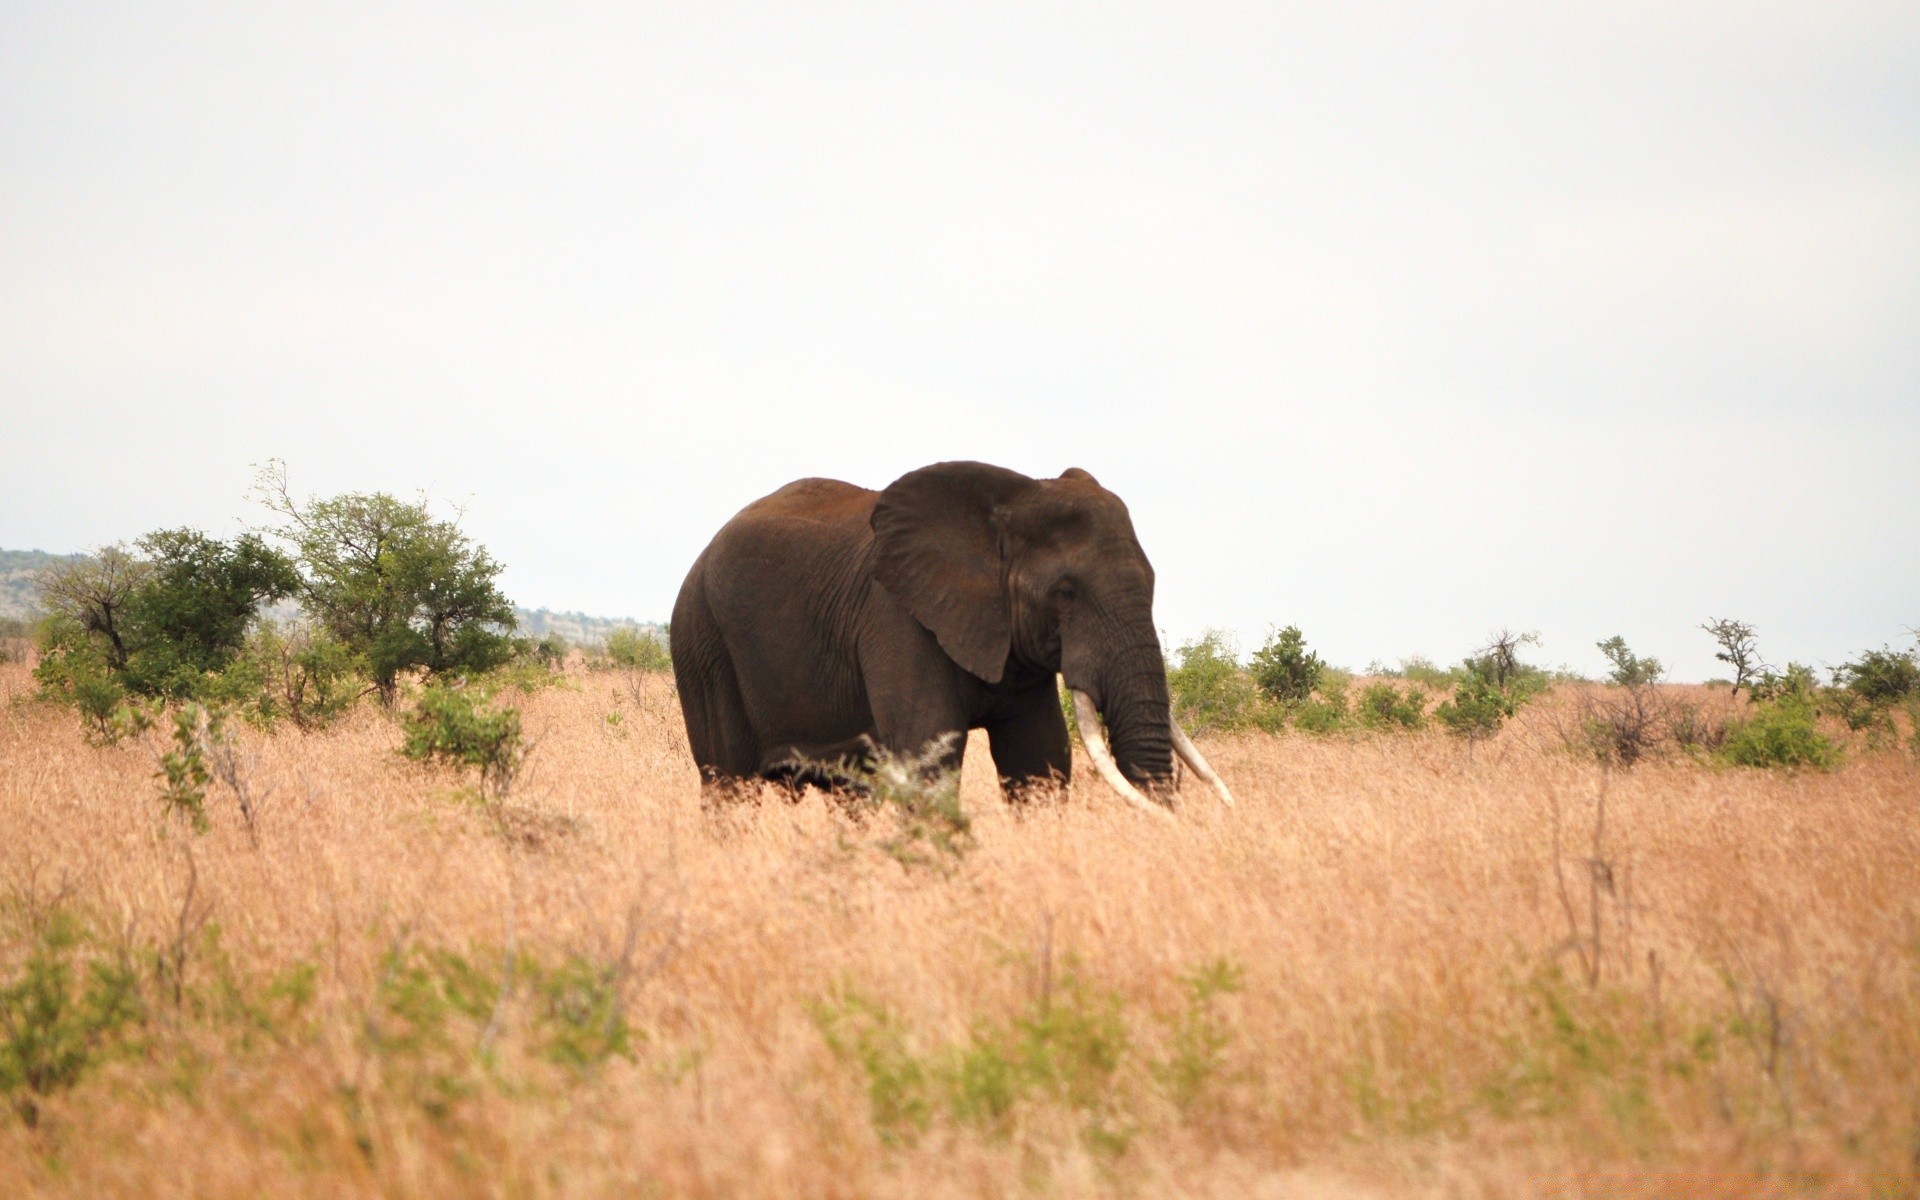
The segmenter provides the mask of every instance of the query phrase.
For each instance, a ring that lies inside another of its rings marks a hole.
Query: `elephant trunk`
[[[1156,641],[1111,659],[1102,675],[1101,709],[1118,769],[1129,781],[1142,788],[1170,787],[1173,776],[1173,737],[1164,662]]]

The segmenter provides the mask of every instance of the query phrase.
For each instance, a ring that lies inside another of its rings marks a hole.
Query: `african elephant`
[[[1130,803],[1165,815],[1145,794],[1170,799],[1175,751],[1231,805],[1231,795],[1171,718],[1164,662],[1152,617],[1154,575],[1120,499],[1079,468],[1044,481],[977,462],[946,462],[911,471],[880,492],[829,479],[801,479],[746,507],[723,527],[692,566],[672,613],[672,659],[692,751],[709,791],[752,778],[808,778],[809,765],[857,757],[875,748],[912,755],[947,737],[940,766],[958,768],[967,729],[985,728],[998,775],[1011,796],[1027,784],[1071,776],[1071,755],[1055,675],[1071,690],[1083,742],[1104,778]],[[1111,751],[1099,732],[1100,716],[1111,735]]]

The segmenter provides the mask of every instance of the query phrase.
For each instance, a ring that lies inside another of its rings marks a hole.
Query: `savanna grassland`
[[[1569,701],[1550,694],[1476,747],[1441,735],[1219,735],[1202,744],[1240,799],[1230,811],[1189,780],[1172,824],[1134,814],[1087,778],[1057,802],[1010,811],[975,745],[961,787],[972,826],[953,852],[902,836],[890,812],[852,819],[816,795],[704,816],[667,677],[574,669],[564,684],[516,698],[535,749],[504,798],[481,797],[470,778],[403,760],[397,724],[370,702],[327,731],[234,732],[233,775],[247,792],[251,828],[229,783],[208,784],[204,834],[161,805],[155,773],[165,727],[107,746],[89,744],[71,713],[35,702],[27,666],[0,664],[0,1083],[0,1196],[454,1196],[1909,1196],[1920,1194],[1920,770],[1907,750],[1853,748],[1833,772],[1718,767],[1681,755],[1610,770],[1568,752],[1555,728]]]

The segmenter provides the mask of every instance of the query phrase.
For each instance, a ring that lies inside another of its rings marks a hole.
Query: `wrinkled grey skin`
[[[723,787],[749,779],[812,779],[804,764],[855,758],[875,748],[916,755],[945,735],[956,735],[940,765],[958,768],[967,729],[986,729],[997,773],[1011,795],[1029,783],[1071,776],[1071,756],[1054,675],[1090,695],[1104,717],[1120,771],[1141,788],[1167,788],[1173,779],[1165,664],[1152,618],[1154,576],[1121,501],[1078,468],[1046,481],[976,462],[951,462],[915,470],[879,493],[834,480],[804,478],[748,506],[722,528],[688,573],[672,613],[672,657],[690,743],[705,784]]]

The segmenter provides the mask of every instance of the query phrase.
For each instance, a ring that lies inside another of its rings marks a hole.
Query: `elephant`
[[[862,759],[878,750],[931,762],[930,770],[959,769],[967,730],[983,728],[1003,791],[1016,799],[1032,785],[1070,780],[1073,761],[1056,678],[1069,688],[1082,741],[1101,776],[1132,806],[1164,816],[1172,802],[1176,753],[1231,806],[1233,796],[1172,717],[1163,655],[1151,614],[1155,578],[1122,501],[1078,467],[1046,480],[979,462],[956,461],[910,471],[880,492],[823,477],[798,480],[749,505],[725,524],[690,568],[670,618],[672,662],[690,746],[708,796],[757,779],[821,782],[820,764]]]

